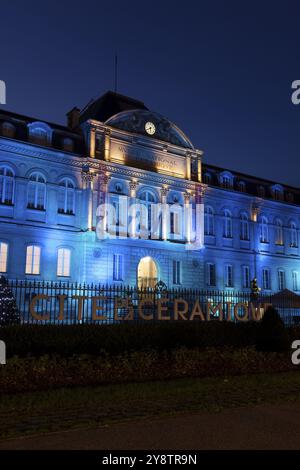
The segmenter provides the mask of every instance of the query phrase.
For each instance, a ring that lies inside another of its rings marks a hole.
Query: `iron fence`
[[[190,320],[212,320],[243,321],[262,318],[264,311],[268,305],[273,305],[277,310],[287,325],[300,325],[300,297],[290,291],[286,291],[273,294],[261,292],[257,295],[246,292],[240,292],[230,289],[224,291],[180,288],[158,290],[149,288],[141,289],[137,287],[118,285],[103,285],[57,282],[43,282],[23,280],[9,280],[8,284],[16,303],[22,324],[40,323],[45,324],[71,324],[94,323],[107,324],[125,321]]]

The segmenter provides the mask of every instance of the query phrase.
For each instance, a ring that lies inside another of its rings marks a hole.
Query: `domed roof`
[[[159,114],[148,110],[140,109],[134,109],[120,112],[109,118],[105,123],[110,126],[122,130],[140,134],[157,139],[182,147],[190,149],[194,148],[191,142],[183,132],[173,123]],[[147,133],[145,127],[146,123],[152,123],[155,127],[154,132],[151,136]]]

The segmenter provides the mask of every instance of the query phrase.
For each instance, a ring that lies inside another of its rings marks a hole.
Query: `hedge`
[[[62,326],[46,325],[26,325],[6,326],[0,328],[0,339],[6,342],[8,358],[16,355],[20,357],[50,355],[59,355],[63,357],[67,357],[77,354],[99,355],[104,354],[117,355],[122,353],[149,349],[159,351],[175,349],[179,347],[193,348],[220,347],[226,346],[240,348],[255,345],[259,324],[255,322],[240,323],[214,322],[177,322],[143,323],[139,324],[127,323],[112,325],[66,325]]]

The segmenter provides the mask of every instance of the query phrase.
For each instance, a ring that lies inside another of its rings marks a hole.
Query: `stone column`
[[[94,128],[90,128],[90,158],[95,158],[96,138],[96,130]]]
[[[200,249],[204,244],[204,209],[203,198],[205,190],[203,186],[199,185],[198,184],[196,188],[195,201],[195,207],[196,205],[195,212],[195,242]]]
[[[130,190],[130,200],[128,213],[131,218],[132,219],[128,222],[129,228],[129,237],[132,238],[136,238],[136,192],[138,184],[137,181],[132,180],[129,184]]]
[[[104,143],[104,160],[106,161],[110,161],[110,153],[111,145],[110,132],[109,130],[105,130]]]
[[[187,152],[186,155],[186,179],[190,180],[191,178],[191,156],[190,152]]]
[[[93,210],[93,182],[95,175],[89,171],[83,171],[82,173],[83,187],[85,196],[84,199],[85,204],[84,211],[84,216],[85,218],[83,224],[85,230],[92,230]]]
[[[202,163],[201,158],[199,155],[197,158],[197,176],[198,182],[202,182]]]
[[[185,193],[184,196],[184,227],[185,229],[184,234],[186,242],[189,243],[191,242],[191,207],[190,202],[191,194],[189,193]]]
[[[167,201],[168,188],[164,186],[161,190],[161,198],[162,218],[162,240],[167,241],[170,228],[169,227],[169,213]]]

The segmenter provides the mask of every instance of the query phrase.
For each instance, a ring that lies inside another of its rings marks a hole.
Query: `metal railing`
[[[288,291],[271,295],[261,292],[257,296],[247,292],[240,292],[229,289],[224,291],[181,288],[168,289],[163,292],[152,288],[140,289],[136,287],[120,285],[104,285],[55,282],[43,282],[23,280],[9,280],[8,285],[11,295],[14,299],[22,323],[65,324],[98,323],[116,323],[126,320],[140,321],[169,319],[170,320],[226,320],[235,321],[252,319],[254,314],[256,319],[260,319],[263,314],[263,308],[270,304],[276,308],[287,325],[300,325],[300,296]],[[0,317],[5,304],[3,300],[0,304]],[[0,302],[1,300],[1,284],[0,286]]]

